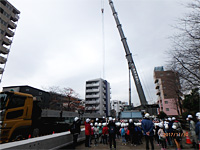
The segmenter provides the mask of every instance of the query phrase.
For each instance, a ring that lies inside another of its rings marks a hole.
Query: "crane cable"
[[[101,6],[102,20],[102,49],[103,53],[102,51],[103,63],[103,71],[102,76],[103,74],[103,80],[105,77],[105,35],[104,31],[105,33],[104,28],[104,0],[101,0]]]

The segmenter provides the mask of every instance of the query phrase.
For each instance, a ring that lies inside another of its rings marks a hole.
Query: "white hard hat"
[[[145,118],[149,118],[150,117],[149,113],[146,113],[145,116]]]
[[[113,121],[115,121],[115,118],[113,118]]]
[[[177,128],[176,125],[172,125],[172,128],[175,129]]]
[[[101,124],[104,126],[106,126],[106,123]]]
[[[98,124],[99,123],[95,122],[95,126],[98,126]]]
[[[86,120],[87,123],[91,121],[90,120],[88,117]]]
[[[100,126],[103,124],[99,123],[99,127]]]
[[[122,122],[121,127],[124,127],[124,123],[123,124]]]
[[[112,117],[109,117],[109,121],[113,120],[112,119]]]
[[[174,117],[172,117],[172,120],[176,120],[176,118]]]
[[[97,121],[100,119],[96,118],[96,122]]]
[[[77,117],[75,117],[74,119],[75,123],[79,118]]]
[[[129,119],[129,123],[133,122],[133,120],[131,119]]]
[[[165,129],[169,129],[169,128],[168,124],[164,124],[165,128]]]
[[[173,119],[169,117],[168,120],[169,121],[171,121]]]
[[[196,115],[196,117],[200,116],[200,112],[197,112]]]
[[[188,118],[193,118],[192,115],[188,115]]]
[[[119,122],[114,123],[118,126],[120,126],[122,124]]]
[[[93,123],[90,123],[91,126],[93,126]]]

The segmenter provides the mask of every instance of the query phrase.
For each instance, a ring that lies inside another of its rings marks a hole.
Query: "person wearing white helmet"
[[[102,132],[103,140],[103,144],[108,144],[107,138],[108,134],[108,130],[107,123],[103,123],[103,127],[104,125]]]
[[[142,122],[143,135],[145,136],[146,144],[146,149],[149,149],[149,140],[151,144],[151,148],[154,149],[153,137],[154,135],[153,129],[154,125],[153,122],[148,118],[150,118],[150,114],[148,113],[146,113],[144,117],[146,117],[142,120],[141,124]]]
[[[88,119],[87,117],[85,124],[85,138],[86,136],[85,141],[85,147],[91,147],[90,144],[91,128],[90,121],[89,117]]]
[[[158,134],[160,142],[162,147],[161,150],[165,150],[167,146],[166,143],[166,135],[163,129],[164,129],[164,125],[161,123],[159,123],[160,130],[159,128],[158,133]]]
[[[198,143],[200,143],[200,113],[197,117],[198,121],[196,124],[195,128],[196,136],[197,134]],[[198,145],[197,144],[197,146],[198,146]]]
[[[129,124],[128,128],[130,135],[129,134],[130,138],[131,145],[133,145],[134,143],[135,147],[137,143],[136,140],[138,137],[136,136],[135,125],[132,119],[129,119]],[[137,141],[138,141],[138,140],[137,139]]]
[[[193,116],[192,115],[188,115],[187,117],[189,121],[189,126],[190,132],[189,136],[190,134],[190,139],[192,140],[192,144],[193,144],[191,148],[196,148],[197,140],[196,134],[195,131],[195,123],[193,119]]]
[[[182,136],[181,136],[183,132],[181,124],[175,117],[172,117],[173,123],[172,127],[173,129],[173,136],[174,142],[176,145],[177,149],[183,148],[182,143]]]
[[[120,134],[121,132],[122,141],[122,145],[126,145],[126,140],[125,135],[127,131],[125,127],[125,124],[123,122],[121,125]]]
[[[167,135],[171,135],[172,131],[173,133],[172,124],[173,126],[172,118],[169,117],[168,120],[168,129],[166,129]],[[167,136],[166,139],[167,137],[168,145],[172,146],[173,145],[172,138],[171,136]]]
[[[116,137],[116,126],[112,119],[112,117],[109,117],[109,122],[108,126],[109,130],[109,135],[110,149],[112,148],[112,143],[113,143],[115,150],[116,148],[116,139],[115,141]]]
[[[99,137],[99,132],[98,123],[96,121],[93,129],[94,133],[94,137],[95,143],[94,141],[94,146],[97,146],[98,141]]]
[[[72,135],[73,133],[73,143],[72,148],[75,149],[75,147],[77,144],[78,135],[79,135],[81,131],[80,126],[81,126],[81,122],[78,117],[75,117],[73,123],[70,127],[70,131]]]
[[[102,133],[103,127],[101,123],[99,123],[98,126],[99,131],[99,135],[100,143],[102,143],[103,139]]]
[[[93,138],[94,140],[94,127],[93,123],[90,123],[91,129],[90,142],[91,145],[92,143]]]

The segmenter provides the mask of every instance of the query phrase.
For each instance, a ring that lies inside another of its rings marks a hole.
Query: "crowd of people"
[[[131,144],[129,145],[136,146],[142,144],[142,138],[145,138],[146,149],[149,149],[149,142],[151,145],[151,149],[154,150],[154,144],[160,145],[161,150],[165,150],[168,147],[176,147],[177,150],[183,149],[182,138],[185,136],[189,136],[183,130],[181,124],[175,117],[169,118],[162,120],[157,119],[151,120],[149,113],[146,113],[142,121],[141,122],[137,121],[137,122],[132,119],[127,120],[129,121],[118,121],[114,118],[111,117],[107,118],[91,120],[92,119],[87,118],[85,122],[85,147],[88,147],[97,146],[100,144],[109,144],[109,148],[112,149],[112,148],[116,149],[116,139],[121,140],[121,144],[124,145]],[[188,115],[187,120],[189,124],[189,135],[192,142],[192,148],[199,149],[200,133],[200,112],[196,113],[196,117],[198,121],[196,124],[192,115]],[[73,149],[77,143],[78,134],[80,134],[80,118],[76,117],[72,126],[71,132],[73,135]]]

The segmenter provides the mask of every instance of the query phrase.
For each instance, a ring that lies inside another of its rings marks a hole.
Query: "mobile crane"
[[[146,97],[145,97],[143,89],[140,81],[139,76],[137,72],[136,67],[133,60],[132,55],[130,52],[128,44],[123,32],[122,27],[118,18],[117,12],[115,10],[112,0],[109,0],[109,2],[114,18],[116,22],[117,26],[121,39],[121,40],[123,44],[126,55],[126,58],[128,62],[129,69],[131,70],[133,78],[134,78],[135,85],[137,90],[142,107],[144,107],[145,108],[147,104]]]

